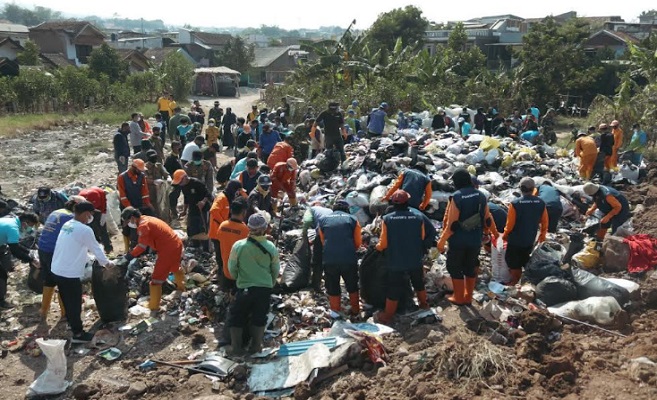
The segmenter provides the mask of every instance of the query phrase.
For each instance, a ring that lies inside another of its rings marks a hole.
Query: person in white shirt
[[[73,333],[72,343],[84,343],[92,341],[93,335],[84,331],[81,318],[82,294],[82,287],[80,278],[84,275],[84,270],[88,260],[88,252],[93,253],[98,263],[104,267],[114,267],[105,255],[103,249],[96,240],[92,228],[88,225],[93,221],[95,209],[92,203],[85,201],[74,205],[74,218],[63,225],[57,239],[51,265],[51,269],[66,311],[68,323]]]
[[[204,137],[199,135],[195,138],[193,142],[186,144],[183,150],[180,158],[184,166],[187,162],[192,161],[194,151],[200,151],[201,146],[205,143]]]

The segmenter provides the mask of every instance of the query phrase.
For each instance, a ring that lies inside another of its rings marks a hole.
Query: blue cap
[[[388,108],[388,104],[386,102],[382,102],[380,105],[380,108],[385,109],[383,108]]]

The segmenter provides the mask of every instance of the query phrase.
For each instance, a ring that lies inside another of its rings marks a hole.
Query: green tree
[[[243,73],[248,70],[255,59],[254,46],[247,44],[245,40],[239,36],[237,37],[231,37],[223,48],[214,58],[212,64],[216,66],[225,66]]]
[[[60,97],[60,101],[66,102],[74,108],[79,110],[84,108],[89,98],[98,94],[100,90],[100,86],[97,80],[90,78],[86,70],[77,68],[73,66],[68,66],[57,71],[55,76],[59,89]]]
[[[397,38],[401,38],[404,47],[422,42],[429,22],[422,16],[422,11],[414,6],[410,5],[403,8],[398,8],[386,13],[381,14],[369,30],[369,36],[371,40],[371,44],[376,47],[384,47],[391,51],[393,50],[396,44]]]
[[[128,72],[128,64],[121,59],[117,51],[104,42],[101,46],[93,50],[90,55],[88,60],[89,68],[92,77],[98,78],[102,75],[107,75],[112,83],[123,80]]]
[[[173,52],[167,56],[161,66],[160,76],[162,81],[163,88],[169,88],[176,99],[186,99],[189,94],[190,94],[192,86],[192,79],[194,75],[194,65],[181,54],[177,52]]]
[[[468,38],[466,33],[465,28],[462,22],[458,22],[454,27],[448,38],[448,42],[447,44],[448,48],[456,52],[461,51],[465,51],[467,43]]]
[[[30,40],[25,41],[24,50],[17,54],[17,60],[20,65],[31,66],[40,65],[40,60],[39,56],[40,54],[40,50],[38,46],[35,42]]]

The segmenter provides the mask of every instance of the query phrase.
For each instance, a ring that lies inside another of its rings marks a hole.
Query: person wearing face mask
[[[270,192],[271,184],[271,178],[267,175],[261,175],[257,181],[257,186],[249,193],[247,201],[248,208],[246,218],[247,218],[256,213],[263,211],[268,213],[274,218],[276,215],[275,205]]]
[[[107,218],[107,204],[106,193],[101,187],[91,187],[80,191],[79,196],[80,196],[93,204],[96,210],[93,223],[90,225],[98,242],[102,244],[106,253],[111,253],[113,248],[107,228],[106,220]]]
[[[296,160],[294,158],[290,158],[285,162],[280,162],[275,165],[271,172],[272,187],[271,192],[273,198],[278,198],[281,191],[283,191],[288,195],[290,204],[293,208],[297,205],[296,192],[296,182],[298,165]]]
[[[236,241],[247,238],[248,234],[248,228],[244,222],[247,208],[246,200],[242,197],[238,197],[230,204],[230,215],[229,219],[221,223],[218,229],[217,235],[219,239],[217,241],[219,250],[216,250],[218,255],[221,259],[221,265],[223,265],[223,271],[217,273],[223,278],[220,281],[223,290],[234,294],[236,288],[234,279],[230,274],[228,268],[228,259],[231,249]]]
[[[138,230],[139,242],[129,253],[124,256],[125,262],[129,262],[133,259],[140,256],[150,247],[157,255],[149,287],[150,291],[149,308],[153,316],[159,312],[162,293],[162,285],[172,272],[177,289],[176,298],[185,290],[185,272],[180,268],[183,251],[183,243],[173,229],[160,219],[142,215],[136,208],[128,207],[123,210],[121,216],[122,220],[127,223],[130,228]]]
[[[259,178],[262,175],[258,168],[259,166],[257,159],[248,159],[246,163],[246,170],[239,174],[238,179],[242,185],[246,193],[250,193],[256,186]]]
[[[26,247],[19,243],[21,235],[24,232],[35,227],[39,222],[38,216],[33,213],[26,213],[16,217],[0,218],[0,309],[10,309],[14,306],[6,300],[8,274],[14,270],[13,265],[12,256],[24,262],[40,267],[39,262],[30,255],[30,250]]]
[[[294,157],[294,150],[292,146],[293,141],[292,134],[284,135],[284,140],[275,144],[268,158],[267,163],[268,166],[273,169],[278,162],[284,162],[290,158]]]
[[[131,168],[127,171],[119,175],[117,179],[117,187],[119,195],[121,209],[131,206],[139,210],[143,213],[149,215],[153,214],[149,190],[144,173],[146,169],[145,163],[138,159],[133,161]],[[127,252],[131,241],[135,242],[136,238],[134,231],[130,231],[129,227],[123,227],[123,235],[125,251]]]
[[[230,180],[225,189],[215,198],[209,212],[209,224],[208,235],[213,243],[214,246],[217,265],[221,268],[223,265],[220,249],[220,241],[219,229],[220,225],[229,218],[229,214],[230,206],[235,199],[239,197],[245,198],[246,194],[243,189],[241,183],[237,180]]]
[[[130,132],[130,127],[128,122],[124,122],[114,136],[113,141],[114,155],[117,166],[120,174],[126,171],[128,167],[128,160],[130,156],[130,147],[128,139],[128,135]]]
[[[192,154],[192,160],[185,164],[184,170],[185,170],[188,176],[195,178],[204,183],[209,193],[214,192],[214,170],[211,163],[207,160],[203,160],[203,152],[200,150],[195,150]]]
[[[218,145],[221,138],[221,132],[216,125],[216,120],[213,118],[209,118],[208,126],[205,131],[205,139],[208,146],[212,146],[216,143]]]
[[[150,201],[153,206],[155,216],[168,221],[168,210],[161,209],[162,200],[162,196],[167,196],[165,181],[170,177],[167,171],[161,163],[157,154],[153,149],[148,154],[148,160],[145,165],[146,167],[145,176],[149,191]]]
[[[183,211],[180,216],[187,216],[187,233],[188,237],[192,238],[197,235],[208,233],[208,212],[212,203],[212,195],[207,189],[204,183],[195,178],[189,177],[184,170],[179,170],[174,173],[172,181],[172,185],[180,187],[184,198],[184,206]],[[205,251],[209,251],[208,240],[201,240],[191,239],[192,247],[202,247]]]
[[[187,134],[191,131],[192,127],[188,118],[183,116],[180,120],[180,125],[177,126],[176,130],[176,134],[174,140],[179,140],[184,147],[187,142],[186,139],[187,138]]]
[[[37,214],[41,223],[44,223],[48,216],[54,211],[58,209],[63,208],[68,200],[67,196],[60,192],[51,190],[49,187],[41,187],[37,190],[37,194],[32,197],[31,201],[33,205],[31,210],[36,214]]]
[[[96,240],[92,228],[87,225],[93,222],[95,209],[92,203],[86,201],[75,204],[74,209],[74,217],[62,226],[56,242],[51,266],[51,270],[66,311],[67,321],[73,335],[71,343],[86,343],[92,341],[93,335],[84,331],[80,314],[82,310],[82,286],[80,278],[84,275],[85,267],[88,261],[88,252],[92,253],[100,265],[106,268],[113,268],[113,263],[108,260],[99,244]]]

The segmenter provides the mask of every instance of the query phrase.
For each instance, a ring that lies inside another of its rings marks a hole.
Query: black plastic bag
[[[113,268],[104,268],[94,261],[91,283],[97,310],[101,320],[106,323],[125,320],[127,315],[128,301],[128,283],[125,277],[127,266],[116,266]]]
[[[548,306],[564,303],[578,299],[578,293],[576,285],[572,282],[566,279],[551,276],[546,278],[536,286],[536,297]]]
[[[561,269],[561,259],[566,250],[560,244],[551,242],[545,242],[540,245],[533,253],[525,268],[524,274],[525,278],[535,285],[539,283],[544,279],[550,276],[562,278],[565,278],[569,275]]]
[[[43,280],[43,276],[41,268],[35,268],[31,263],[29,272],[27,276],[27,285],[30,290],[37,294],[43,294],[43,288],[44,284]]]
[[[297,291],[308,286],[309,285],[311,270],[311,256],[309,242],[303,238],[298,238],[294,250],[283,271],[282,280],[283,289],[289,292]]]
[[[583,300],[592,297],[600,297],[611,296],[615,298],[622,307],[630,301],[630,294],[625,288],[603,279],[587,271],[577,268],[571,268],[572,279],[576,286],[577,287],[578,299]]]
[[[371,249],[364,257],[359,267],[359,281],[362,299],[367,303],[377,308],[383,308],[385,304],[386,293],[385,295],[387,272],[385,266],[385,258],[382,252]]]
[[[332,172],[336,170],[339,166],[341,162],[341,158],[340,153],[337,149],[328,149],[324,151],[324,152],[317,156],[317,166],[321,172],[326,173]]]
[[[581,233],[574,233],[570,235],[570,243],[567,251],[563,258],[563,262],[569,264],[571,261],[573,256],[583,250],[585,246],[584,241],[584,235]]]

